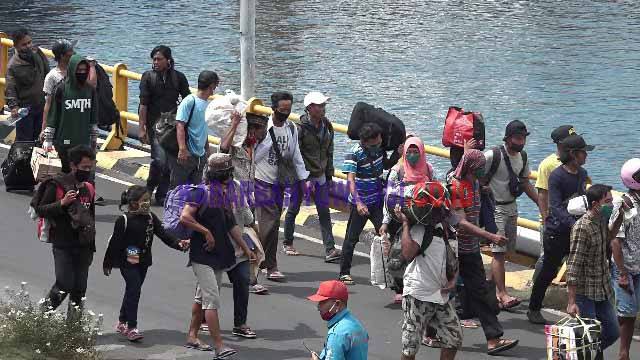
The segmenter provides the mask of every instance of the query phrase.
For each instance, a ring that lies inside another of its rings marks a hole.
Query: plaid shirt
[[[606,243],[608,236],[607,225],[599,218],[594,217],[589,211],[574,224],[571,232],[570,245],[570,252],[568,261],[567,278],[567,284],[577,286],[576,293],[585,296],[594,301],[613,300],[613,291],[611,285],[611,279],[607,254],[607,248]]]

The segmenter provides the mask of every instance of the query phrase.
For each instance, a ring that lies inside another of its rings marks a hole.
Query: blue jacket
[[[346,309],[333,317],[328,323],[328,331],[324,349],[320,355],[320,360],[366,360],[368,357],[368,342],[369,338],[368,334],[361,323]]]

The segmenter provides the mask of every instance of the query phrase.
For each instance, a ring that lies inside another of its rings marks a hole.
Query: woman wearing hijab
[[[405,186],[423,182],[435,181],[433,166],[427,162],[422,140],[417,136],[410,134],[402,146],[402,159],[394,166],[389,170],[389,174],[387,180],[387,190],[396,188],[401,185]],[[395,235],[401,224],[393,219],[388,210],[387,204],[389,191],[385,193],[385,205],[383,209],[384,216],[382,225],[379,232],[380,236],[387,234],[391,234],[392,240],[396,240]],[[394,303],[401,304],[402,300],[403,282],[402,278],[394,278],[393,288],[396,293],[394,296]],[[390,248],[391,244],[388,239],[385,248]],[[385,251],[385,257],[389,253]]]

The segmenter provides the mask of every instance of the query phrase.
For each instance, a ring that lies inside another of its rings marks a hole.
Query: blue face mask
[[[368,145],[367,144],[366,149],[369,153],[370,154],[375,154],[379,151],[381,147],[381,143],[377,143],[379,144]]]

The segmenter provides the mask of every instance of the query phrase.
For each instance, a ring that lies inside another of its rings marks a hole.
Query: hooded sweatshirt
[[[73,55],[70,60],[66,80],[55,89],[54,100],[48,114],[47,121],[47,137],[52,139],[54,144],[58,146],[69,147],[79,145],[90,145],[95,134],[95,126],[97,118],[97,99],[95,90],[87,83],[80,85],[77,80],[76,75],[76,70],[79,64],[84,63],[88,65],[87,61],[79,55]]]

